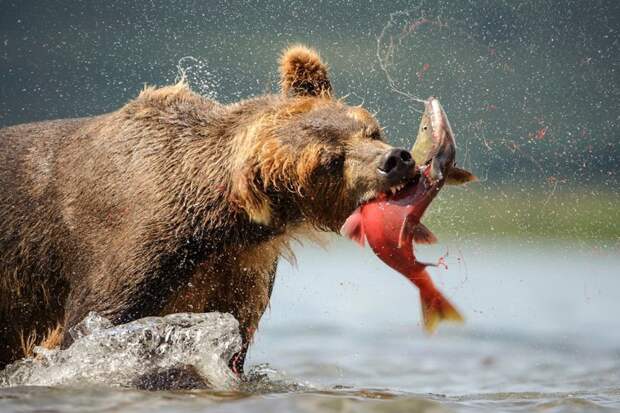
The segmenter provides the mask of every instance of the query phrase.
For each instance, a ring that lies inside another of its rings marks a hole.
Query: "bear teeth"
[[[399,191],[405,186],[404,182],[403,184],[396,185],[390,188],[389,189],[390,193],[391,192],[393,196],[394,195]]]

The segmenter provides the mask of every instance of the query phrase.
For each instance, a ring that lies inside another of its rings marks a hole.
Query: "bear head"
[[[416,171],[410,152],[389,145],[377,120],[364,107],[347,105],[343,100],[334,97],[327,66],[315,51],[303,46],[295,46],[286,50],[280,59],[281,95],[272,98],[270,108],[256,115],[242,133],[240,160],[233,172],[231,199],[246,211],[252,221],[265,225],[284,225],[294,221],[302,221],[322,230],[338,231],[346,218],[361,204],[383,193],[392,192],[414,178]]]

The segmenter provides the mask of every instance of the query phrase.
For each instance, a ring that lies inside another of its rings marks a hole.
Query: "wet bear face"
[[[257,222],[267,224],[278,217],[299,215],[306,222],[320,229],[337,231],[350,213],[361,203],[383,193],[397,189],[414,176],[414,163],[409,152],[403,149],[394,148],[385,142],[385,137],[376,119],[362,107],[347,105],[333,97],[326,67],[315,52],[302,46],[288,49],[281,60],[282,92],[286,97],[269,112],[263,115],[252,124],[252,143],[248,149],[249,161],[245,163],[245,170],[236,186],[250,217]]]

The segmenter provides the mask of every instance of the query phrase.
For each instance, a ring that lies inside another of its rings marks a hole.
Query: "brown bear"
[[[285,51],[280,61],[281,93],[264,95],[225,106],[194,93],[182,82],[173,86],[145,89],[138,97],[114,112],[92,117],[39,122],[0,129],[0,367],[21,357],[35,344],[68,346],[72,339],[67,330],[94,310],[117,324],[139,318],[176,312],[229,312],[239,320],[244,349],[230,364],[240,372],[249,342],[269,301],[279,256],[288,251],[288,241],[316,231],[338,231],[345,219],[361,203],[413,178],[416,169],[408,151],[388,146],[376,119],[360,106],[349,106],[334,97],[326,66],[314,50],[297,45]]]

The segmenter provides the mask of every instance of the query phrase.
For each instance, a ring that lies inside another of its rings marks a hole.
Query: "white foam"
[[[143,375],[174,368],[190,366],[206,382],[212,387],[225,389],[237,386],[238,379],[228,367],[228,361],[241,347],[241,340],[238,330],[238,322],[230,314],[212,313],[185,313],[173,314],[162,317],[148,317],[114,327],[110,321],[93,312],[69,332],[75,340],[69,348],[49,350],[39,347],[35,348],[35,356],[18,361],[0,372],[0,387],[34,385],[42,386],[61,385],[84,385],[103,384],[121,386],[131,386]]]

